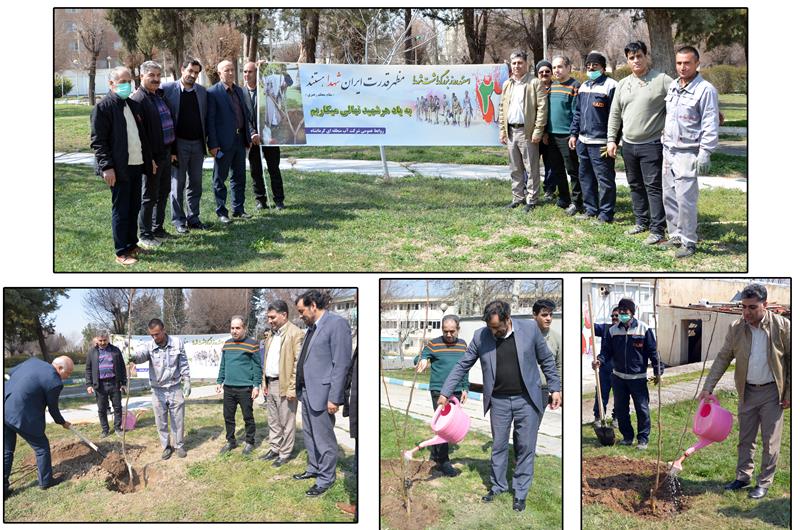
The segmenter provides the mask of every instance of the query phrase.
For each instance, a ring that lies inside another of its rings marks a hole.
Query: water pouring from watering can
[[[412,449],[403,452],[403,458],[406,460],[411,460],[415,452],[424,447],[445,443],[458,443],[463,440],[470,427],[470,418],[462,408],[459,401],[456,397],[451,396],[446,405],[440,405],[435,412],[430,424],[431,428],[434,432],[435,436],[421,443]]]
[[[676,476],[678,472],[682,471],[682,462],[696,451],[716,442],[723,442],[728,436],[732,428],[733,418],[732,413],[719,405],[719,401],[716,396],[710,395],[700,403],[694,417],[693,431],[699,438],[698,442],[684,452],[682,456],[672,463],[669,473],[672,476]]]

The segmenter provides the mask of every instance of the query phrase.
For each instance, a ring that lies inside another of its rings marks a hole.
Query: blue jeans
[[[578,140],[577,145],[577,152],[579,160],[579,177],[586,214],[590,216],[597,216],[601,221],[612,222],[614,217],[616,198],[616,192],[614,158],[600,156],[600,150],[604,145],[585,144]]]
[[[14,428],[4,423],[3,429],[4,439],[4,460],[3,471],[4,491],[8,490],[17,438],[17,435],[21,436],[34,450],[38,469],[38,479],[40,487],[47,487],[52,481],[52,473],[51,456],[49,442],[47,438],[44,434],[37,436],[20,432]]]
[[[648,443],[651,424],[649,412],[649,392],[647,386],[647,379],[637,379],[629,380],[613,375],[614,407],[614,412],[618,422],[620,431],[624,440],[631,440],[635,437],[629,414],[630,399],[633,398],[634,408],[636,412],[637,424],[637,431],[636,438],[641,443]]]
[[[213,172],[213,186],[216,203],[216,215],[221,216],[228,216],[228,211],[226,205],[227,195],[226,180],[231,172],[231,182],[232,206],[233,214],[239,214],[244,212],[245,190],[245,173],[247,152],[238,134],[228,151],[223,151],[223,155],[215,160]]]

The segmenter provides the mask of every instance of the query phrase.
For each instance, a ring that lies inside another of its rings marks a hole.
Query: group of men
[[[258,129],[257,63],[247,62],[243,70],[245,87],[236,85],[234,66],[231,61],[223,61],[216,67],[221,81],[207,89],[197,82],[202,66],[198,60],[188,59],[182,63],[180,79],[161,85],[162,66],[154,61],[147,61],[140,66],[140,86],[134,93],[131,71],[122,65],[109,71],[109,92],[93,109],[91,117],[91,146],[95,153],[96,172],[112,190],[112,228],[116,262],[125,266],[134,265],[142,254],[157,247],[171,236],[165,229],[167,202],[171,204],[171,221],[178,235],[209,228],[200,218],[203,161],[208,152],[214,159],[213,185],[218,221],[229,225],[232,217],[246,219],[252,217],[244,210],[246,160],[249,159],[256,209],[267,208],[267,194],[263,176],[262,157],[266,160],[276,209],[284,209],[284,190],[279,166],[280,152],[278,145],[262,145]],[[227,181],[230,174],[232,215],[227,206]]]
[[[651,67],[646,44],[636,41],[628,44],[624,51],[632,73],[618,82],[606,75],[607,63],[603,53],[593,51],[587,54],[584,65],[589,79],[582,84],[570,76],[571,62],[566,55],[540,61],[530,73],[526,53],[518,50],[510,55],[510,76],[502,88],[499,122],[501,143],[508,146],[512,185],[512,200],[508,208],[523,206],[528,213],[540,202],[539,157],[543,157],[545,168],[544,195],[541,202],[557,198],[557,204],[568,215],[604,223],[613,223],[616,209],[615,159],[621,147],[636,223],[625,233],[629,235],[650,232],[643,244],[676,248],[675,257],[684,258],[695,254],[697,246],[697,204],[699,193],[697,177],[708,172],[711,154],[718,144],[720,117],[717,91],[698,71],[700,56],[696,48],[685,45],[676,51],[675,61],[678,78],[674,80]]]
[[[509,433],[513,423],[516,462],[512,485],[514,498],[513,511],[525,511],[527,492],[532,484],[536,442],[539,426],[547,406],[555,410],[561,405],[561,339],[557,331],[550,329],[555,303],[544,298],[533,305],[533,320],[512,318],[509,303],[497,300],[485,305],[483,317],[486,326],[476,331],[470,344],[459,338],[460,320],[456,314],[446,315],[441,321],[442,336],[428,341],[415,361],[418,373],[431,368],[429,388],[434,409],[454,396],[464,403],[468,398],[468,371],[480,359],[483,377],[483,395],[484,415],[491,409],[490,419],[493,439],[491,462],[491,488],[482,498],[484,502],[492,502],[497,494],[509,491],[506,477]],[[459,474],[449,460],[450,445],[444,443],[431,446],[431,458],[444,476],[453,477]]]
[[[752,283],[741,291],[742,317],[731,324],[698,397],[700,401],[707,399],[732,362],[736,361],[734,379],[739,398],[737,419],[739,432],[738,457],[735,479],[723,487],[727,490],[739,490],[749,485],[753,474],[757,434],[760,428],[763,446],[761,471],[748,497],[761,500],[766,494],[773,481],[780,452],[784,410],[791,406],[790,356],[791,352],[791,322],[767,309],[767,290],[762,284]],[[595,326],[595,330],[601,339],[601,352],[592,367],[600,370],[603,404],[608,404],[608,379],[614,395],[613,424],[619,428],[623,438],[620,445],[631,446],[636,435],[637,449],[647,449],[651,424],[649,410],[648,361],[652,367],[656,385],[665,369],[659,358],[656,341],[652,329],[634,317],[635,305],[632,300],[623,298],[613,310],[611,324]],[[636,413],[637,428],[634,434],[629,412],[631,399]],[[601,419],[595,402],[595,425],[599,427]]]

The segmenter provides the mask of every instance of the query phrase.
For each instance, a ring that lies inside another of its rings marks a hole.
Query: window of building
[[[77,32],[77,24],[74,22],[66,22],[65,25],[66,32],[71,33]]]
[[[79,51],[79,44],[76,42],[69,42],[69,44],[68,48],[72,51],[76,52]]]

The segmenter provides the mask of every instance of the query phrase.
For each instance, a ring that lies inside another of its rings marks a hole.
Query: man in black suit
[[[85,378],[88,395],[94,394],[97,401],[99,418],[102,430],[102,438],[109,436],[108,411],[108,401],[111,397],[114,414],[114,426],[117,433],[122,431],[122,415],[121,394],[127,391],[127,375],[126,366],[121,351],[115,346],[109,342],[109,334],[105,331],[100,331],[95,338],[95,346],[89,350],[86,360]]]
[[[259,145],[255,144],[250,147],[248,155],[253,189],[256,200],[256,209],[260,210],[266,208],[267,204],[266,189],[263,174],[263,167],[261,158],[262,152],[267,165],[273,197],[278,210],[284,209],[284,192],[281,172],[279,167],[280,159],[280,150],[278,146]],[[247,62],[244,67],[245,92],[250,108],[253,128],[258,131],[258,93],[257,88],[258,68],[255,62]]]

